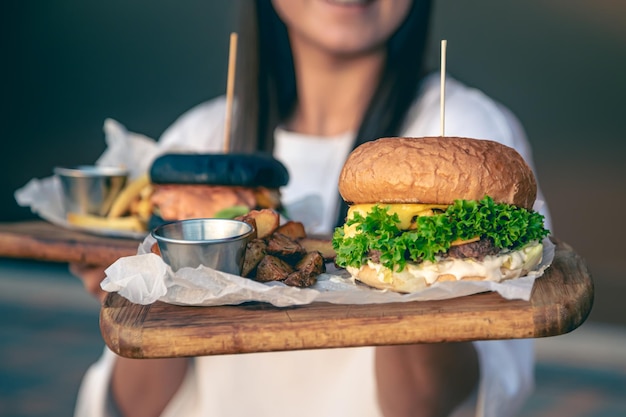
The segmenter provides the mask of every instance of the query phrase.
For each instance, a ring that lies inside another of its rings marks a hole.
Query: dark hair
[[[234,151],[273,151],[273,134],[276,127],[290,116],[297,102],[296,82],[292,56],[286,27],[275,12],[270,0],[240,1],[239,45],[237,89],[236,120],[231,146]],[[388,42],[388,50],[386,62],[380,82],[364,115],[355,139],[354,148],[362,143],[382,137],[399,135],[407,112],[416,97],[420,83],[426,72],[426,58],[431,7],[431,0],[414,0],[405,20]],[[344,222],[346,209],[344,204],[338,218],[338,224]]]

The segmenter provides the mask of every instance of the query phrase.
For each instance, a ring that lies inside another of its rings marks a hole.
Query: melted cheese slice
[[[387,207],[390,214],[397,214],[400,221],[398,227],[402,230],[407,230],[411,228],[414,218],[420,216],[431,216],[435,214],[432,210],[446,210],[449,205],[425,204],[384,204],[380,203],[378,204],[358,204],[350,206],[347,215],[347,219],[352,219],[355,213],[358,213],[365,217],[367,213],[371,212],[374,206]],[[344,226],[345,236],[350,237],[356,235],[356,224],[351,226]]]

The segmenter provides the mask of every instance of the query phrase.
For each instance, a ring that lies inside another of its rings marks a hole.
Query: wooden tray
[[[45,261],[64,262],[77,262],[101,265],[110,265],[121,257],[135,255],[140,241],[132,239],[105,237],[69,230],[44,221],[26,221],[13,223],[0,223],[0,257],[17,258]]]
[[[136,305],[115,293],[108,294],[101,310],[100,319],[101,333],[107,345],[119,355],[132,358],[157,358],[358,346],[543,337],[562,334],[573,330],[585,321],[591,309],[593,300],[593,284],[585,262],[564,242],[556,242],[556,253],[552,266],[536,281],[530,301],[504,299],[496,293],[485,293],[448,300],[366,305],[342,305],[315,303],[303,306],[280,308],[263,303],[250,303],[238,306],[201,307],[171,305],[159,301],[149,305]]]

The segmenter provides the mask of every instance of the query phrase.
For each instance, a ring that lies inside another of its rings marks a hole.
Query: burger
[[[181,220],[193,218],[234,218],[256,209],[270,208],[280,211],[282,207],[280,196],[280,188],[289,182],[289,174],[284,165],[270,155],[263,153],[241,154],[210,154],[168,153],[158,157],[152,162],[149,172],[152,188],[150,199],[152,209],[151,228],[165,221]]]
[[[372,287],[406,293],[414,292],[443,281],[477,280],[502,281],[526,275],[541,263],[543,251],[542,240],[550,233],[544,226],[544,216],[532,209],[538,191],[534,173],[517,151],[495,141],[457,137],[437,137],[407,138],[383,138],[360,145],[348,157],[341,172],[338,185],[340,194],[349,207],[344,226],[335,229],[332,240],[337,265],[346,269],[355,279]]]

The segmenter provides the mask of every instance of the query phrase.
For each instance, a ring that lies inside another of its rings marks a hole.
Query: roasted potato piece
[[[336,255],[335,251],[333,248],[331,240],[316,238],[305,237],[297,240],[297,241],[307,252],[311,252],[316,251],[321,253],[325,261],[329,262],[334,260]]]
[[[255,277],[256,280],[262,282],[277,281],[281,281],[287,278],[288,275],[295,271],[293,267],[286,262],[279,258],[271,255],[266,255],[258,265]]]
[[[323,257],[320,252],[308,252],[296,265],[296,271],[288,275],[284,282],[286,285],[301,287],[309,287],[313,285],[317,282],[317,276],[326,271]]]
[[[303,271],[297,270],[292,273],[288,275],[286,279],[283,281],[286,285],[298,287],[302,288],[309,287],[313,285],[317,282],[317,276],[311,276]]]
[[[306,252],[302,246],[294,240],[285,235],[276,232],[267,238],[267,253],[278,257],[286,261],[292,265],[299,261]]]
[[[303,223],[295,221],[289,221],[279,226],[280,217],[276,211],[268,209],[252,211],[245,215],[237,217],[237,219],[251,224],[257,232],[257,236],[247,244],[242,276],[254,279],[261,282],[281,281],[290,286],[303,287],[309,287],[317,283],[317,276],[325,271],[325,261],[334,259],[335,255],[331,241],[318,238],[308,238]]]
[[[320,275],[326,271],[325,262],[323,257],[321,253],[316,251],[312,252],[308,252],[295,266],[297,270],[305,272],[307,274],[314,276]]]
[[[250,225],[253,229],[253,233],[251,239],[257,239],[258,237],[257,232],[256,221],[254,218],[250,217],[239,216],[234,219],[237,220],[242,221]]]
[[[261,261],[266,255],[267,244],[264,240],[256,238],[250,241],[247,245],[245,253],[244,261],[242,269],[242,277],[249,277],[253,276],[254,271]]]
[[[298,239],[306,237],[306,232],[303,223],[294,221],[288,221],[282,225],[278,227],[275,233],[280,233],[292,239]]]
[[[280,217],[278,213],[271,209],[263,209],[259,210],[253,210],[244,215],[237,217],[236,219],[250,224],[251,219],[254,219],[256,229],[258,238],[264,238],[271,235],[279,226]]]

